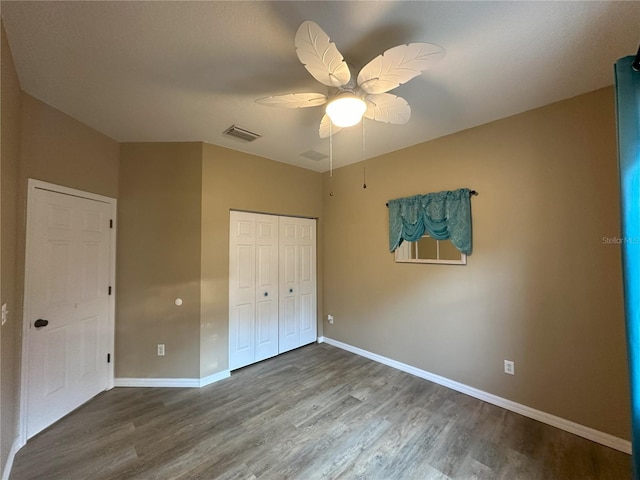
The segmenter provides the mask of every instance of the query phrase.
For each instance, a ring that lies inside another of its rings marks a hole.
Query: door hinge
[[[111,361],[111,355],[109,352],[107,355],[107,363],[110,363]]]
[[[113,219],[110,219],[109,224],[109,226],[112,230],[113,226]]]
[[[108,295],[111,295],[112,293],[112,288],[110,285],[108,288]]]

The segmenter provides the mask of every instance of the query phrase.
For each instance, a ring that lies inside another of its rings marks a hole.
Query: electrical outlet
[[[328,315],[327,317],[328,323],[332,324],[334,323],[334,319],[333,315]]]
[[[504,373],[506,374],[515,375],[515,365],[514,361],[506,360],[504,360]]]
[[[157,347],[157,356],[164,356],[165,354],[165,345],[163,344],[158,344]]]

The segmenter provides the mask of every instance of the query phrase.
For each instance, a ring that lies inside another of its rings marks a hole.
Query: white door
[[[229,366],[231,370],[271,357],[278,354],[278,217],[244,212],[230,211],[229,316],[230,320],[229,341]]]
[[[278,218],[270,215],[256,215],[256,321],[255,325],[256,339],[256,347],[255,362],[260,361],[278,354],[278,249]]]
[[[113,329],[110,319],[110,287],[112,250],[110,225],[114,204],[36,187],[31,182],[29,192],[25,292],[25,358],[22,363],[26,368],[26,411],[23,416],[28,439],[108,387],[111,370],[108,361]]]
[[[280,309],[279,332],[279,352],[282,353],[313,342],[317,340],[316,303],[316,222],[312,219],[280,217]]]
[[[317,341],[317,302],[316,261],[316,221],[312,219],[299,219],[298,230],[299,265],[298,274],[298,293],[300,301],[299,312],[300,338],[300,345],[305,345]]]

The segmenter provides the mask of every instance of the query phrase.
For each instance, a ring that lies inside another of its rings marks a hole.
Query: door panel
[[[40,380],[44,382],[43,393],[43,398],[46,399],[51,395],[63,389],[66,385],[67,361],[67,352],[66,329],[63,327],[50,332],[44,340],[44,358],[49,359],[44,364],[44,372],[43,376]]]
[[[272,333],[270,327],[271,313],[274,306],[270,305],[274,302],[270,301],[264,301],[258,302],[256,319],[257,335],[257,346],[262,346],[273,341]]]
[[[253,309],[253,305],[249,304],[236,305],[237,334],[235,336],[235,349],[239,352],[249,352],[253,347],[253,333],[252,329]]]
[[[302,219],[302,222],[306,222],[298,225],[298,236],[302,244],[309,244],[314,241],[313,228],[315,225],[307,222],[315,222],[312,220],[307,221],[306,219]]]
[[[256,344],[254,362],[260,361],[269,358],[278,354],[278,298],[279,291],[278,280],[278,218],[274,216],[255,214],[257,229],[257,250],[258,254],[256,259],[257,279],[256,301],[260,307],[256,313],[256,329],[259,340]]]
[[[112,206],[108,203],[42,189],[34,188],[29,192],[29,213],[25,300],[26,342],[26,433],[29,438],[108,387],[109,375],[107,356],[110,342],[108,293],[110,272],[111,236],[109,226]],[[34,321],[40,318],[49,321],[46,327],[34,328]]]
[[[232,211],[230,215],[230,275],[229,284],[230,332],[229,369],[235,369],[278,354],[277,337],[277,298],[278,294],[277,275],[277,244],[278,240],[277,217]],[[242,305],[242,312],[237,310]]]
[[[250,241],[253,241],[255,233],[255,224],[253,220],[247,216],[242,215],[243,218],[238,217],[236,225],[236,238],[241,239],[246,239]]]
[[[250,215],[237,212],[231,212],[230,228],[229,305],[230,312],[229,347],[230,368],[235,369],[253,362],[255,348],[255,333],[254,329],[256,280],[255,259],[255,223]]]
[[[298,311],[297,284],[297,242],[296,219],[292,218],[281,217],[279,221],[280,234],[279,263],[280,290],[279,329],[279,353],[283,353],[300,346],[299,339]]]
[[[47,281],[46,288],[45,307],[62,306],[69,305],[71,300],[70,295],[72,288],[72,279],[70,276],[69,267],[71,259],[71,242],[64,240],[49,240],[47,243],[47,253],[43,266],[46,270]]]
[[[81,370],[80,376],[82,377],[95,373],[98,367],[98,360],[96,356],[99,351],[98,325],[99,317],[93,317],[83,321],[81,328],[81,340],[80,344],[81,354],[81,361],[79,365]]]
[[[258,216],[256,213],[257,219],[256,218],[257,226],[257,238],[260,240],[266,241],[267,244],[272,244],[277,237],[276,225],[277,225],[275,217],[265,216],[266,215]]]
[[[268,290],[272,285],[274,274],[272,266],[272,260],[274,247],[270,245],[260,245],[257,249],[257,272],[258,270],[257,281],[258,289],[268,293]]]
[[[299,226],[300,262],[300,279],[299,284],[300,306],[299,314],[300,316],[300,343],[303,345],[316,341],[317,337],[317,311],[316,278],[316,226],[314,221],[306,221]]]
[[[52,199],[48,205],[49,214],[47,216],[48,224],[49,228],[54,228],[60,230],[71,230],[72,228],[71,219],[72,209],[65,205],[59,204]]]
[[[280,248],[281,302],[280,353],[316,341],[317,337],[316,314],[316,255],[315,220],[299,218],[281,217],[279,221],[282,239]]]
[[[279,336],[279,353],[283,353],[300,346],[299,337],[299,328],[297,320],[297,296],[293,295],[285,294],[280,303]]]
[[[281,286],[285,288],[290,288],[294,287],[297,281],[297,254],[297,248],[295,244],[284,244],[280,249],[281,257],[280,261],[281,265],[280,271],[281,277]]]
[[[295,219],[284,217],[280,217],[281,226],[280,231],[281,237],[281,241],[286,244],[287,243],[295,243],[297,238],[296,233],[296,226]]]
[[[300,282],[309,284],[314,281],[313,275],[314,271],[314,264],[315,260],[312,256],[312,245],[300,245]]]
[[[255,246],[251,244],[246,244],[236,246],[236,256],[237,262],[236,267],[234,270],[236,282],[236,287],[242,291],[249,291],[245,294],[253,296],[253,293],[255,285],[255,277],[254,256]]]
[[[101,274],[106,274],[108,282],[108,272],[100,272],[100,266],[102,253],[99,242],[84,242],[82,254],[84,267],[83,270],[83,276],[81,284],[82,300],[88,300],[102,296],[100,294],[106,292],[100,292],[100,286],[105,284],[101,280]]]
[[[304,345],[315,341],[317,337],[316,325],[315,304],[312,294],[308,293],[300,295],[300,321],[299,319],[300,327],[300,344]]]

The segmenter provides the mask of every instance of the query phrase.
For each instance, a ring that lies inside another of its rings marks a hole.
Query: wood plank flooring
[[[10,479],[112,480],[131,479],[373,479],[377,480],[408,479],[521,479],[568,480],[605,479],[620,480],[632,478],[630,456],[323,343],[314,344],[234,372],[230,378],[200,389],[118,388],[102,394],[29,441],[16,457]]]

